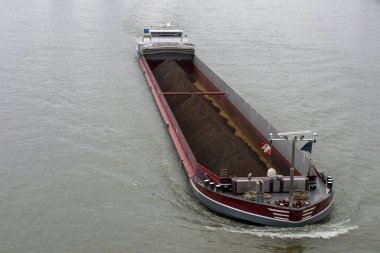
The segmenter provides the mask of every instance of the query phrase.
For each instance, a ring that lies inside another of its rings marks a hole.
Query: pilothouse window
[[[154,37],[180,37],[182,36],[182,32],[151,32],[151,36]]]

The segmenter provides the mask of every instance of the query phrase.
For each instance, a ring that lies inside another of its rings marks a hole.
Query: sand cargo
[[[333,182],[331,177],[319,172],[306,153],[296,148],[296,142],[302,141],[306,143],[306,151],[316,140],[317,135],[307,131],[280,133],[265,119],[248,104],[204,63],[195,55],[195,46],[180,28],[168,25],[145,28],[142,37],[138,38],[136,50],[139,63],[176,149],[182,166],[187,174],[190,187],[200,202],[215,212],[238,220],[272,226],[302,226],[320,221],[327,217],[331,211],[334,198]]]

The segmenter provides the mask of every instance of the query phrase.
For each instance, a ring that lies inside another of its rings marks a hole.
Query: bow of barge
[[[320,221],[327,217],[331,211],[334,198],[332,179],[317,170],[309,157],[296,148],[292,153],[292,143],[304,137],[304,133],[280,133],[247,103],[195,55],[195,46],[188,38],[181,29],[168,25],[144,29],[144,34],[137,42],[137,57],[153,96],[176,149],[182,166],[187,174],[191,189],[200,202],[212,210],[222,215],[243,221],[272,226],[302,226]],[[262,143],[272,151],[268,156],[261,148]],[[272,135],[282,137],[280,142],[272,142]]]

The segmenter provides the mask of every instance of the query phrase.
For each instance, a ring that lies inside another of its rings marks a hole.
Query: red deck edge
[[[163,92],[162,94],[166,96],[184,95],[210,95],[208,96],[213,95],[225,95],[225,93],[223,92]]]
[[[197,169],[197,163],[195,158],[175,119],[174,115],[171,112],[170,108],[165,99],[154,77],[144,56],[140,56],[139,63],[144,73],[145,77],[152,92],[154,98],[158,106],[164,120],[168,128],[169,133],[180,157],[181,161],[186,172],[189,178],[190,177],[194,176]]]

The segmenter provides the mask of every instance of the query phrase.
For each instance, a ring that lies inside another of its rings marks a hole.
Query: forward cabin
[[[189,41],[189,40],[182,30],[168,25],[170,26],[158,26],[144,29],[144,33],[142,37],[138,38],[136,51],[137,51],[138,56],[143,54],[145,58],[154,60],[161,59],[191,59],[194,54],[195,45]]]
[[[195,55],[195,45],[180,28],[168,24],[144,29],[144,33],[137,41],[136,51],[138,60],[170,136],[176,149],[182,166],[187,174],[190,187],[199,201],[213,211],[238,220],[272,226],[302,226],[320,221],[327,217],[331,211],[334,198],[332,179],[319,172],[306,154],[295,147],[296,142],[316,143],[317,135],[307,131],[280,133]]]

